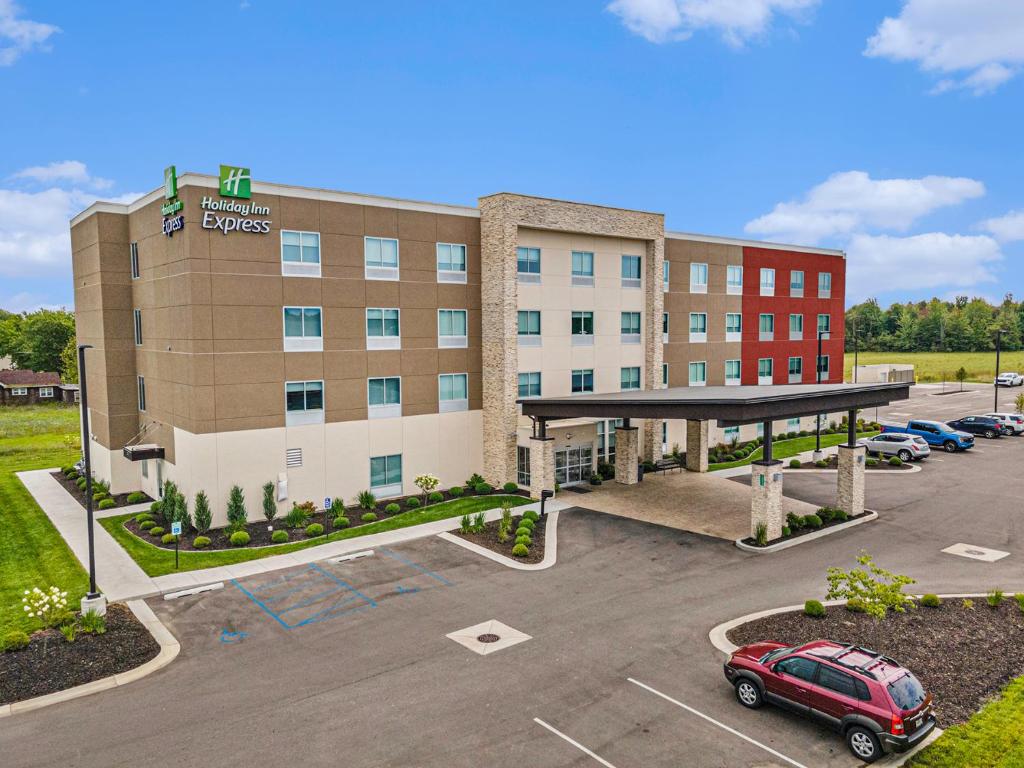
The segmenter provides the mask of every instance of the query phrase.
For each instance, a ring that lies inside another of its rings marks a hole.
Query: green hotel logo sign
[[[164,169],[164,196],[166,200],[171,200],[177,197],[178,191],[176,168],[173,164]]]
[[[246,199],[251,198],[251,176],[249,168],[221,165],[219,177],[219,191],[222,196]]]

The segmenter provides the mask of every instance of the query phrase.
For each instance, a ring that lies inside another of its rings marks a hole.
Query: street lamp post
[[[856,320],[856,314],[853,319],[854,353],[853,383],[857,383],[858,369],[858,357],[859,347]]]
[[[1006,330],[998,327],[995,332],[996,334],[996,366],[994,384],[994,412],[998,412],[999,390],[998,378],[1000,369],[1001,336]]]
[[[86,500],[88,547],[89,591],[81,602],[81,610],[83,614],[92,611],[100,615],[106,614],[106,598],[98,591],[96,579],[94,537],[93,493],[92,486],[90,439],[87,378],[85,363],[85,351],[93,346],[83,344],[78,346],[78,360],[80,400],[84,463],[86,482]]]
[[[817,384],[821,384],[822,338],[827,335],[827,331],[823,331],[818,328],[817,335],[816,379]],[[816,437],[815,450],[813,454],[813,459],[816,463],[824,458],[821,448],[821,414],[816,414],[816,426],[815,435]]]

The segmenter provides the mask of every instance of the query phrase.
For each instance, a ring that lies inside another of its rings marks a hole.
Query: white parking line
[[[540,719],[535,717],[534,721],[581,751],[607,768],[614,768],[616,767],[581,744],[565,734],[559,731],[552,726]]]
[[[754,745],[797,768],[807,768],[806,766],[747,736],[699,711],[647,685],[632,678],[627,678],[630,682],[699,717]]]

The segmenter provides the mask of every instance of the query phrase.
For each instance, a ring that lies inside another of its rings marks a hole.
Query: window
[[[733,360],[725,360],[725,383],[728,385],[736,385],[740,383],[741,377],[741,361],[737,359]]]
[[[777,663],[773,671],[794,677],[809,682],[813,681],[818,666],[817,662],[798,656],[792,656]]]
[[[728,443],[739,439],[739,427],[735,426],[724,428],[724,437],[726,442]]]
[[[456,348],[462,348],[467,347],[467,310],[440,309],[438,313],[438,325],[439,347]]]
[[[761,313],[759,316],[759,341],[770,341],[774,339],[774,315],[770,313]]]
[[[802,340],[803,336],[803,314],[789,314],[789,336],[790,340]]]
[[[775,270],[771,268],[760,268],[760,295],[773,296],[775,287]]]
[[[563,486],[588,481],[592,473],[593,460],[592,453],[592,447],[589,443],[585,445],[571,446],[555,450],[555,482]]]
[[[772,358],[762,358],[758,360],[758,384],[763,385],[772,383],[773,371],[773,362]]]
[[[641,256],[621,255],[621,281],[622,287],[635,288],[639,288],[641,283]]]
[[[706,263],[691,263],[690,268],[690,293],[706,293],[708,281],[708,267]]]
[[[802,357],[789,357],[788,362],[788,371],[789,383],[800,383],[802,379]]]
[[[368,378],[368,418],[392,418],[401,416],[401,377]]]
[[[620,321],[621,339],[621,343],[634,344],[639,344],[641,331],[640,328],[641,316],[639,312],[622,312]]]
[[[146,412],[146,399],[145,380],[143,376],[137,376],[137,383],[138,407],[140,412]]]
[[[323,351],[321,307],[285,307],[283,311],[284,327],[284,351]]]
[[[765,433],[764,426],[763,422],[758,422],[756,425],[756,436],[759,438],[763,438]]]
[[[594,276],[594,253],[585,251],[572,251],[571,256],[572,280],[572,284],[585,286],[594,284],[593,278]]]
[[[379,496],[393,496],[402,494],[402,454],[370,457],[370,486]]]
[[[400,328],[400,310],[396,308],[367,308],[366,315],[367,349],[401,349]]]
[[[572,371],[571,376],[571,389],[572,393],[591,393],[594,391],[593,378],[593,369],[577,369]]]
[[[320,233],[281,230],[281,247],[282,275],[293,276],[320,277],[321,273],[320,258]]]
[[[40,387],[38,393],[38,398],[53,398],[54,394],[54,387]]]
[[[666,453],[668,449],[667,443],[668,439],[668,426],[667,421],[662,421],[661,426],[661,432],[662,454]]]
[[[830,333],[830,314],[818,314],[817,319],[817,330],[819,334],[825,334],[824,338],[828,338],[828,334]]]
[[[615,433],[616,427],[621,427],[623,423],[623,419],[615,419],[611,420],[604,420],[597,422],[597,432],[598,454],[600,458],[610,463],[614,461],[615,451]]]
[[[529,282],[540,283],[541,259],[541,249],[530,247],[517,247],[517,269],[520,282]]]
[[[731,342],[741,341],[742,335],[742,313],[726,313],[725,319],[726,341]]]
[[[800,421],[799,417],[795,418],[791,418],[787,420],[787,430],[790,431],[799,430],[800,425]]]
[[[463,244],[437,243],[436,247],[438,282],[447,282],[462,283],[466,282],[466,246]]]
[[[640,367],[624,367],[620,369],[620,389],[624,391],[629,390],[640,390]]]
[[[520,310],[518,313],[518,341],[521,346],[541,346],[541,315],[540,311],[532,310]]]
[[[531,483],[530,458],[530,448],[523,446],[517,446],[517,484],[524,487],[529,487]]]
[[[143,479],[148,479],[149,475],[148,466],[148,460],[143,460],[141,463],[141,475]]]
[[[689,315],[689,342],[705,342],[707,329],[707,317],[706,313],[697,313],[691,312]]]
[[[138,246],[137,242],[132,242],[130,245],[130,261],[131,275],[132,279],[138,279],[140,276],[138,250]]]
[[[829,355],[822,355],[817,358],[818,362],[818,371],[822,380],[829,378]]]
[[[666,363],[662,363],[662,384],[664,387],[668,387],[669,376],[668,378],[669,369],[669,365]]]
[[[832,275],[828,272],[820,272],[818,275],[818,298],[831,298]]]
[[[286,383],[286,426],[292,426],[306,424],[323,423],[323,381],[300,381]]]
[[[369,280],[399,280],[399,244],[397,239],[373,237],[364,237],[364,246],[365,278]]]
[[[727,268],[727,294],[732,295],[737,295],[742,294],[743,282],[743,267],[738,265],[729,265]]]
[[[464,373],[457,374],[440,374],[439,379],[439,412],[443,413],[448,412],[468,410],[468,375]]]
[[[663,292],[669,292],[670,288],[670,263],[667,259],[663,263]]]
[[[27,396],[29,390],[25,387],[15,387],[11,389],[11,396]]]
[[[857,689],[853,677],[848,674],[832,668],[826,664],[820,664],[817,679],[817,684],[823,687],[834,691],[851,698],[857,698]]]
[[[689,375],[689,386],[704,386],[706,383],[706,362],[691,362],[688,369]]]
[[[521,398],[541,396],[541,372],[525,372],[518,374],[518,396]]]
[[[669,313],[665,312],[663,315],[662,332],[663,338],[663,342],[666,343],[669,341]]]
[[[802,297],[804,294],[804,272],[799,270],[793,270],[790,274],[790,295],[793,297]]]
[[[594,332],[593,321],[593,312],[587,311],[573,311],[571,314],[571,326],[572,344],[576,346],[588,346],[593,345],[593,336]]]
[[[134,335],[135,345],[142,345],[143,341],[142,331],[141,310],[134,308],[133,313]]]

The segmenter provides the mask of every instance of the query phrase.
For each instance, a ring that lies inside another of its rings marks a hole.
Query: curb
[[[744,543],[743,539],[738,539],[734,541],[735,546],[743,551],[756,554],[766,554],[786,549],[819,539],[826,536],[843,531],[861,524],[871,522],[878,519],[878,513],[872,510],[865,510],[871,514],[848,521],[788,540],[764,547],[755,547]]]
[[[133,669],[84,684],[41,696],[0,706],[0,718],[27,712],[78,698],[131,683],[148,675],[166,666],[177,657],[180,651],[180,644],[144,601],[140,600],[130,600],[126,604],[136,617],[150,633],[160,646],[160,650],[157,656]]]
[[[919,464],[910,465],[908,469],[893,470],[871,469],[865,469],[865,473],[882,473],[891,475],[908,474],[922,471],[923,467]],[[839,471],[835,468],[802,468],[798,469],[794,468],[784,467],[784,471],[791,472],[796,475],[800,474],[819,473],[833,473]]]
[[[549,568],[556,564],[557,550],[557,524],[559,513],[558,509],[547,514],[548,519],[545,528],[545,553],[541,562],[532,564],[519,562],[447,532],[439,533],[438,537],[462,547],[493,561],[516,570],[535,571]]]

